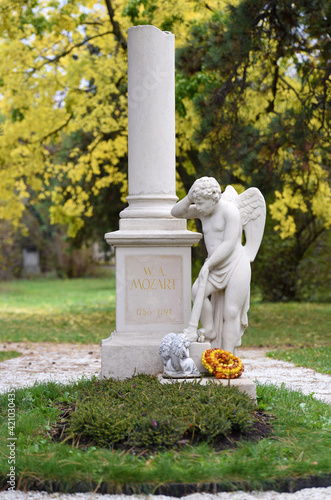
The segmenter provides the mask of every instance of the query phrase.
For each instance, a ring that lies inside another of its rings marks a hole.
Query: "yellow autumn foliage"
[[[311,195],[305,199],[301,191],[293,187],[293,178],[289,176],[287,184],[285,182],[282,192],[275,191],[275,201],[270,206],[270,213],[274,220],[278,222],[275,227],[279,232],[282,239],[293,237],[297,229],[292,212],[299,209],[302,213],[307,212],[309,202],[312,206],[312,212],[318,220],[322,221],[326,229],[331,228],[331,189],[327,177],[327,173],[320,166],[316,165],[312,170],[296,178],[296,184],[300,185],[304,184]]]
[[[95,195],[113,183],[121,184],[124,197],[127,189],[127,175],[118,168],[118,163],[127,153],[127,105],[125,92],[127,68],[126,52],[114,33],[114,23],[117,23],[124,37],[132,23],[124,10],[130,8],[130,1],[118,0],[112,2],[114,18],[112,23],[104,2],[89,0],[74,0],[70,2],[51,0],[40,0],[34,3],[22,0],[2,0],[0,8],[0,69],[1,81],[0,114],[3,119],[0,135],[0,192],[0,217],[17,225],[21,218],[26,204],[47,198],[51,200],[51,222],[68,225],[68,235],[74,236],[82,226],[84,217],[91,216],[90,195]],[[175,18],[176,44],[184,43],[191,20],[198,20],[211,13],[202,1],[159,1],[153,11],[153,24],[160,26],[168,16]],[[66,161],[59,164],[56,154],[67,136],[74,138]],[[83,134],[89,137],[88,147],[84,151],[74,145],[75,134]],[[142,3],[138,6],[139,14],[148,21],[149,10]],[[83,180],[91,186],[89,192],[83,191],[79,185]],[[190,129],[194,130],[194,112]],[[211,1],[216,7],[220,2]]]
[[[192,23],[209,20],[215,11],[224,10],[229,4],[237,5],[239,0],[172,0],[149,2],[134,0],[112,0],[113,18],[108,14],[105,1],[87,0],[1,0],[0,9],[0,218],[18,226],[27,204],[47,199],[51,202],[50,215],[52,223],[67,225],[69,236],[75,236],[84,223],[84,218],[93,216],[92,198],[111,185],[119,184],[124,199],[127,192],[127,176],[120,164],[127,155],[127,53],[117,31],[125,38],[134,12],[136,21],[153,24],[161,29],[171,20],[177,48],[185,46]],[[292,237],[296,230],[293,211],[306,211],[309,202],[316,217],[324,221],[327,228],[331,225],[330,192],[325,172],[320,165],[320,159],[315,156],[312,160],[312,166],[306,177],[290,175],[281,192],[277,192],[270,211],[282,238]],[[210,147],[211,142],[220,140],[211,134],[208,142],[194,143],[193,138],[201,119],[189,98],[183,100],[186,116],[178,115],[176,119],[176,145],[178,158],[194,147],[201,152]],[[258,84],[245,89],[245,104],[240,111],[246,119],[256,119],[260,127],[268,127],[270,118],[258,111],[266,108],[271,98],[271,84],[265,92]],[[280,113],[297,105],[294,98],[299,82],[290,76],[287,65],[278,69],[284,85],[283,93],[277,95],[275,112]],[[259,82],[259,73],[269,71],[264,60],[249,68],[248,79]],[[239,162],[233,168],[233,173],[241,184],[237,184],[239,192],[249,180]],[[307,183],[312,195],[309,201],[294,188],[295,183]],[[288,163],[293,160],[295,153],[286,148],[280,148],[279,153]],[[191,173],[195,169],[186,157],[184,164]],[[224,141],[231,132],[225,126],[221,136]]]

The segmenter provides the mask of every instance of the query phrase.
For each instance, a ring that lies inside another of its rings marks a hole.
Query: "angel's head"
[[[216,203],[218,202],[221,196],[221,189],[219,184],[215,178],[205,176],[196,180],[192,186],[190,192],[192,197],[194,201],[198,198],[210,198]]]
[[[172,344],[172,353],[179,358],[183,359],[184,358],[189,357],[189,347],[191,343],[189,339],[186,338],[184,334],[178,334],[174,340]]]
[[[203,177],[195,181],[190,191],[191,196],[196,205],[197,210],[203,215],[207,216],[213,212],[215,206],[218,202],[221,196],[221,189],[219,184],[214,178],[210,177]]]

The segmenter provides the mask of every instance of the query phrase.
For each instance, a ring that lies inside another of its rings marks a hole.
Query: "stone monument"
[[[24,275],[34,275],[41,274],[40,263],[40,257],[39,250],[35,247],[25,247],[22,251],[23,271]]]
[[[191,309],[191,246],[200,240],[201,234],[187,231],[185,218],[175,218],[170,212],[177,200],[175,180],[175,97],[174,68],[174,35],[159,30],[153,26],[138,26],[128,29],[128,150],[129,158],[128,173],[129,187],[128,206],[120,215],[119,230],[105,235],[106,241],[115,248],[116,258],[116,330],[102,344],[102,356],[101,377],[125,379],[136,373],[156,374],[164,369],[159,353],[159,347],[163,337],[171,332],[180,334],[189,324]]]

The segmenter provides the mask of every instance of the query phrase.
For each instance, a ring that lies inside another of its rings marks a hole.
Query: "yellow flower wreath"
[[[210,373],[215,375],[216,378],[229,379],[237,378],[241,376],[244,370],[244,367],[240,358],[234,356],[231,352],[223,350],[224,349],[215,348],[213,349],[208,349],[202,353],[202,361],[203,365],[207,368]]]

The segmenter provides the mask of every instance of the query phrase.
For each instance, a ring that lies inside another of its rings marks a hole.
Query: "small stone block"
[[[209,383],[221,384],[224,386],[228,386],[228,380],[224,379],[217,379],[213,377],[201,377],[200,379],[194,378],[177,379],[171,378],[165,378],[161,375],[159,375],[158,378],[161,384],[172,383],[179,383],[196,381],[194,382],[202,385],[206,385]],[[230,379],[230,387],[237,387],[240,392],[246,392],[256,403],[256,384],[248,378],[244,377],[240,377],[236,379]]]
[[[200,373],[208,373],[208,370],[203,366],[201,358],[204,351],[211,348],[211,346],[210,342],[206,341],[201,343],[199,342],[192,342],[189,348],[190,357],[192,358],[196,365]]]

